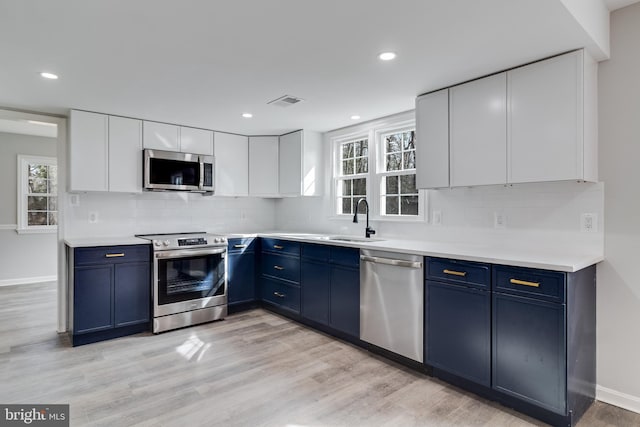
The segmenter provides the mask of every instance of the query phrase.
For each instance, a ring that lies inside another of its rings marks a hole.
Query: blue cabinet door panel
[[[111,328],[113,324],[112,295],[113,291],[114,271],[114,265],[82,267],[74,268],[74,294],[73,311],[74,334],[99,331]]]
[[[517,296],[493,293],[493,387],[498,390],[560,414],[566,414],[566,320],[566,305]]]
[[[329,265],[316,262],[303,260],[301,264],[301,316],[325,325],[329,324],[330,269]]]
[[[230,253],[227,258],[228,266],[228,303],[248,302],[255,300],[255,262],[254,253]]]
[[[150,318],[150,302],[151,288],[150,265],[147,261],[142,263],[115,264],[115,270],[114,293],[114,315],[116,327],[149,322]]]
[[[427,281],[426,323],[425,328],[426,333],[425,344],[428,363],[434,366],[483,385],[490,386],[491,374],[491,312],[490,308],[491,300],[491,293],[487,291],[431,281]]]
[[[359,269],[347,268],[333,265],[331,266],[330,311],[330,326],[336,329],[355,337],[359,337],[360,329],[360,276]]]

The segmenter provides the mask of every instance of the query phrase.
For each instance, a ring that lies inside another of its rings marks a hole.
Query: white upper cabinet
[[[449,118],[450,134],[450,159],[451,187],[498,184],[506,184],[507,172],[507,142],[506,127],[507,123],[506,102],[507,91],[506,72],[495,75],[450,88],[450,114]]]
[[[508,123],[509,141],[508,149],[509,157],[508,183],[571,180],[597,181],[597,110],[596,106],[597,80],[597,63],[583,51],[577,51],[508,71],[509,117]]]
[[[322,182],[321,174],[322,168],[322,139],[319,133],[301,130],[281,136],[279,140],[279,194],[283,196],[316,196],[321,194]]]
[[[449,110],[449,89],[445,89],[421,96],[416,99],[416,132],[417,136],[416,145],[416,179],[417,187],[423,189],[449,187],[449,128],[448,124]]]
[[[206,130],[187,127],[180,127],[180,152],[200,154],[212,156],[214,152],[214,135],[213,131]]]
[[[215,166],[215,194],[221,196],[247,196],[249,193],[249,146],[248,137],[239,135],[217,132],[215,134],[214,154]]]
[[[180,151],[180,141],[179,137],[180,131],[180,127],[175,125],[148,121],[144,121],[143,128],[143,145],[145,149],[154,149],[170,151]]]
[[[249,196],[279,197],[278,180],[279,182],[279,152],[278,148],[280,139],[276,136],[264,136],[260,137],[249,137]]]
[[[69,136],[70,144],[69,149],[70,164],[69,191],[108,191],[108,116],[103,114],[72,110],[70,114],[70,131]]]
[[[109,154],[108,159],[109,181],[109,191],[114,192],[124,192],[133,193],[142,191],[142,121],[134,119],[112,116],[108,116],[108,134]]]

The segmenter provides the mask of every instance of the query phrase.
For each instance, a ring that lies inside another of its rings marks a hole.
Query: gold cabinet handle
[[[248,246],[245,244],[236,244],[235,243],[234,248],[245,248]]]
[[[284,248],[283,246],[279,245],[275,245],[273,246],[275,250],[276,249],[280,250]]]
[[[276,265],[275,264],[273,268],[277,270],[284,270],[284,268],[280,266]]]
[[[510,283],[514,284],[519,285],[534,287],[538,288],[540,285],[540,283],[538,282],[522,281],[524,280],[515,279],[511,278],[513,279],[510,279]]]
[[[274,295],[281,298],[283,298],[287,295],[278,292],[274,292]]]
[[[443,273],[456,276],[465,277],[467,274],[467,272],[463,272],[451,270],[445,269],[444,268]]]
[[[109,253],[104,256],[107,258],[123,257],[126,255],[123,253]]]

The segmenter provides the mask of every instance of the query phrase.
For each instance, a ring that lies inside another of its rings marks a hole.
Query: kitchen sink
[[[376,238],[370,238],[354,236],[336,235],[332,235],[330,236],[319,236],[318,239],[323,240],[335,241],[352,242],[377,242],[384,241],[384,239]]]

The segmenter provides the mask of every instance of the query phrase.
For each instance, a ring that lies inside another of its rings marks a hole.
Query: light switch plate
[[[506,228],[506,216],[504,213],[500,212],[494,212],[494,228],[496,228],[501,229]]]
[[[88,219],[89,223],[94,224],[98,222],[98,212],[96,211],[90,211],[89,214]]]
[[[78,194],[72,194],[69,196],[69,200],[70,206],[75,207],[79,206],[80,204],[80,199]]]
[[[595,213],[582,213],[580,220],[580,228],[582,232],[598,232],[598,215]]]

